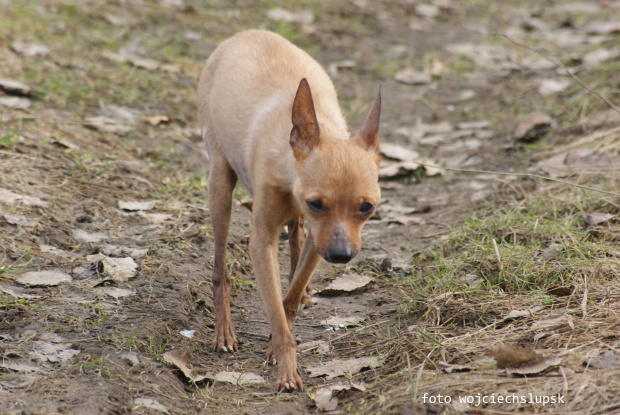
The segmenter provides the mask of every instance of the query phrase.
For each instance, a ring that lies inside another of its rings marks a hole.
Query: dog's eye
[[[374,211],[374,207],[371,203],[365,202],[363,203],[362,203],[359,209],[359,212],[364,215],[368,215],[372,213]]]
[[[311,210],[315,212],[320,213],[325,211],[325,208],[321,201],[322,200],[316,199],[318,200],[312,200],[306,201],[307,205]]]

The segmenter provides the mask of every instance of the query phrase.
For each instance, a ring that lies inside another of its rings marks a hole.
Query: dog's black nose
[[[352,259],[353,255],[351,246],[340,246],[336,245],[328,248],[327,253],[327,260],[332,263],[348,263]]]

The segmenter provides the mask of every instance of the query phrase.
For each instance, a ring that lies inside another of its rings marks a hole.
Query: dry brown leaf
[[[391,215],[382,220],[382,221],[390,223],[395,223],[403,225],[416,224],[420,224],[423,222],[423,218],[414,216],[396,215]]]
[[[178,368],[183,374],[186,378],[192,381],[197,382],[197,381],[193,374],[191,369],[188,365],[190,357],[190,353],[184,353],[182,354],[178,351],[169,351],[164,353],[162,357],[165,362],[170,364]],[[200,377],[199,376],[200,380],[204,380],[204,377]]]
[[[375,368],[381,366],[382,362],[376,357],[363,357],[361,358],[357,358],[345,360],[335,359],[316,366],[306,367],[310,377],[315,377],[324,376],[328,380],[340,376],[356,374],[365,368]]]
[[[475,121],[463,122],[456,125],[457,129],[462,130],[478,130],[487,128],[491,125],[489,120],[483,120],[479,121]]]
[[[539,329],[545,329],[560,328],[568,324],[568,317],[565,315],[559,315],[536,321],[532,326],[532,328]]]
[[[259,384],[266,383],[263,377],[250,372],[244,372],[244,373],[233,371],[223,371],[216,374],[213,379],[220,382],[225,382],[230,383],[234,385],[255,384]]]
[[[79,242],[86,243],[97,243],[108,239],[108,235],[101,233],[90,233],[80,229],[75,229],[72,234],[74,239]]]
[[[426,205],[426,206],[422,208],[414,207],[399,205],[394,205],[387,203],[382,203],[379,208],[381,211],[390,212],[394,212],[407,215],[408,214],[423,212],[430,210],[430,206]]]
[[[338,61],[330,63],[327,68],[327,72],[332,76],[337,76],[340,69],[351,69],[356,67],[357,65],[355,61],[353,60],[341,60],[343,61]]]
[[[538,139],[557,124],[550,116],[541,112],[532,112],[524,117],[517,126],[513,134],[513,138],[519,141],[526,142],[532,142]]]
[[[361,289],[365,287],[373,281],[373,278],[364,275],[356,274],[347,274],[337,278],[333,281],[324,289],[319,292],[322,294],[331,294],[348,293],[356,291]]]
[[[504,320],[520,318],[525,317],[529,317],[536,314],[536,313],[545,308],[542,306],[535,306],[525,310],[511,310],[509,314],[504,317]]]
[[[0,79],[0,89],[10,94],[28,96],[32,94],[32,89],[28,86],[20,82],[14,80],[6,79]]]
[[[384,156],[390,159],[401,161],[414,161],[420,159],[420,155],[415,151],[409,149],[395,144],[387,143],[381,143],[379,149],[380,153]]]
[[[129,16],[127,15],[119,15],[107,14],[103,16],[109,23],[115,26],[128,26],[126,27],[132,26],[135,24],[135,20]]]
[[[154,115],[156,116],[147,117],[146,120],[149,124],[153,126],[157,126],[161,124],[166,124],[170,122],[171,120],[168,116],[164,115]]]
[[[467,274],[460,278],[459,279],[464,282],[467,283],[470,288],[474,288],[476,287],[484,281],[484,279],[480,276],[476,274]]]
[[[81,352],[81,350],[72,349],[72,343],[56,343],[44,341],[35,341],[31,342],[33,350],[30,354],[31,358],[39,362],[65,363],[73,357]]]
[[[37,271],[29,272],[15,276],[15,281],[21,284],[35,286],[56,286],[63,282],[68,282],[72,280],[71,276],[59,270],[47,270],[45,271]]]
[[[540,373],[552,366],[558,366],[561,362],[561,357],[557,356],[553,356],[548,358],[543,358],[542,360],[530,362],[517,367],[506,368],[506,373],[509,375],[528,375]]]
[[[379,254],[368,257],[364,259],[363,263],[379,269],[383,272],[402,272],[409,273],[413,267],[411,263],[411,257],[406,255],[391,254],[390,256],[383,254]]]
[[[0,368],[8,369],[19,372],[42,372],[46,369],[37,365],[15,361],[10,360],[5,358],[4,360],[0,361]]]
[[[21,388],[27,388],[33,385],[37,378],[37,376],[25,374],[17,373],[9,373],[5,374],[0,374],[0,385],[6,390]]]
[[[267,11],[267,18],[274,21],[282,21],[292,23],[292,22],[304,24],[308,25],[313,23],[315,17],[313,12],[309,10],[302,11],[298,12],[291,12],[285,9],[281,8],[274,8]]]
[[[586,54],[582,58],[582,63],[584,68],[588,70],[592,70],[602,63],[612,59],[616,59],[619,54],[619,50],[612,50],[601,48],[590,52]]]
[[[404,161],[392,163],[386,162],[382,162],[379,172],[379,178],[383,180],[409,176],[420,170],[424,170],[427,176],[431,176],[444,174],[444,169],[437,167],[437,163],[427,158],[423,158],[418,161],[423,164],[421,164],[411,161]]]
[[[357,316],[341,317],[333,316],[326,319],[321,320],[320,324],[335,328],[336,329],[358,325],[358,324],[366,319],[366,317]]]
[[[415,5],[415,11],[416,15],[426,19],[432,19],[436,17],[440,12],[440,7],[434,4],[420,3]]]
[[[27,293],[22,289],[16,286],[2,285],[0,285],[0,291],[1,291],[12,296],[16,298],[34,299],[42,297],[39,295],[35,295]]]
[[[410,161],[405,162],[391,163],[385,165],[380,168],[379,175],[379,179],[390,179],[408,176],[414,173],[415,171],[424,168],[420,164]]]
[[[436,78],[440,77],[445,69],[445,65],[440,60],[436,58],[432,58],[430,64],[424,67],[424,73]]]
[[[11,50],[18,54],[25,56],[43,56],[48,55],[50,51],[48,47],[44,45],[34,43],[22,42],[15,42],[10,45]]]
[[[571,81],[567,79],[544,79],[539,82],[538,92],[543,96],[549,96],[556,93],[563,91],[571,85]]]
[[[572,286],[558,286],[552,287],[547,290],[547,294],[559,296],[568,296],[572,294],[574,289],[574,286],[570,285]]]
[[[366,391],[366,386],[363,382],[345,381],[321,387],[309,396],[315,401],[316,405],[320,411],[331,411],[337,409],[338,400],[337,396],[333,396],[335,392],[339,392],[343,390],[347,390],[356,389],[363,392]]]
[[[132,257],[118,258],[105,257],[99,262],[101,263],[103,276],[118,282],[124,282],[136,276],[137,265]]]
[[[488,350],[487,354],[495,358],[498,368],[511,368],[538,362],[544,359],[544,356],[536,353],[534,349],[530,347],[523,347],[500,344]]]
[[[149,210],[153,209],[158,202],[157,200],[151,200],[147,201],[118,201],[118,208],[128,211],[142,211]]]
[[[430,83],[432,80],[431,76],[423,72],[417,71],[411,68],[407,68],[400,71],[395,74],[394,79],[399,82],[407,84],[416,85],[421,85]]]
[[[608,221],[616,217],[612,214],[594,212],[594,213],[589,214],[584,216],[582,216],[582,218],[585,222],[587,226],[595,226]]]
[[[178,368],[184,375],[189,380],[196,383],[208,380],[230,383],[234,385],[255,384],[265,383],[265,379],[260,376],[250,372],[223,371],[216,374],[207,373],[204,375],[194,376],[189,365],[190,353],[181,354],[179,351],[170,351],[163,354],[164,361]]]
[[[149,398],[136,398],[134,401],[134,410],[140,407],[144,407],[152,410],[156,413],[169,414],[168,408],[161,404],[155,399]]]
[[[11,224],[23,227],[36,227],[40,222],[35,219],[29,218],[22,215],[6,213],[4,215],[5,220],[10,224]]]
[[[620,367],[620,355],[611,350],[607,350],[601,354],[597,357],[590,358],[583,361],[583,366],[588,367],[594,369],[612,369]]]
[[[614,21],[606,22],[600,21],[598,22],[593,22],[589,24],[585,27],[585,32],[589,34],[603,35],[608,34],[616,33],[620,33],[620,23]]]
[[[5,97],[0,97],[0,106],[11,109],[16,109],[25,110],[29,108],[32,104],[31,100],[27,98],[22,97],[10,96]]]
[[[297,347],[297,349],[300,353],[315,352],[319,354],[324,355],[329,353],[331,348],[329,342],[322,340],[314,340],[316,341],[311,341],[299,344]]]
[[[125,135],[131,131],[131,127],[119,122],[112,118],[101,116],[95,117],[86,117],[84,120],[84,125],[90,128],[98,130],[102,132],[111,133],[121,135]]]
[[[102,287],[98,287],[93,291],[97,294],[104,294],[117,299],[135,294],[134,290],[127,289],[111,286],[106,286]]]
[[[458,365],[450,364],[444,361],[439,361],[437,365],[441,367],[441,369],[447,373],[460,372],[468,372],[475,369],[476,368],[471,365]]]
[[[0,188],[0,203],[13,204],[17,202],[29,206],[33,205],[37,206],[46,207],[50,204],[37,197],[33,196],[22,195],[18,194],[6,189]]]
[[[558,256],[561,248],[563,247],[562,244],[557,243],[553,243],[549,245],[549,246],[539,253],[539,256],[547,260],[552,259]]]
[[[332,391],[329,387],[322,387],[312,394],[311,397],[320,411],[331,411],[336,409],[338,404],[338,398],[332,395]]]

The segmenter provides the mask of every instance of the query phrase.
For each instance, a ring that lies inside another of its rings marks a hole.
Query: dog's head
[[[294,195],[303,212],[317,251],[326,260],[333,263],[347,263],[359,253],[361,246],[361,230],[366,221],[372,216],[380,199],[380,189],[378,183],[378,131],[380,115],[381,97],[379,92],[365,121],[353,138],[329,136],[330,132],[323,132],[319,127],[308,82],[304,78],[300,84],[294,101],[292,113],[293,128],[291,132],[290,141],[296,163],[296,175],[293,189]]]

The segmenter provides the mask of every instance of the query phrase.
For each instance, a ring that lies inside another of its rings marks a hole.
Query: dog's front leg
[[[278,361],[278,372],[276,386],[277,391],[284,389],[298,389],[303,390],[303,384],[297,366],[295,344],[284,310],[282,299],[281,285],[277,258],[279,234],[284,221],[279,221],[277,216],[273,210],[262,209],[254,203],[254,223],[250,239],[250,254],[258,287],[266,307],[271,327],[271,340],[267,358],[272,362]]]
[[[320,261],[321,257],[317,252],[314,243],[313,235],[309,233],[305,240],[301,254],[288,293],[284,299],[283,304],[287,321],[291,328],[299,308],[303,307],[302,298],[307,294],[306,289],[309,285],[312,276]]]

